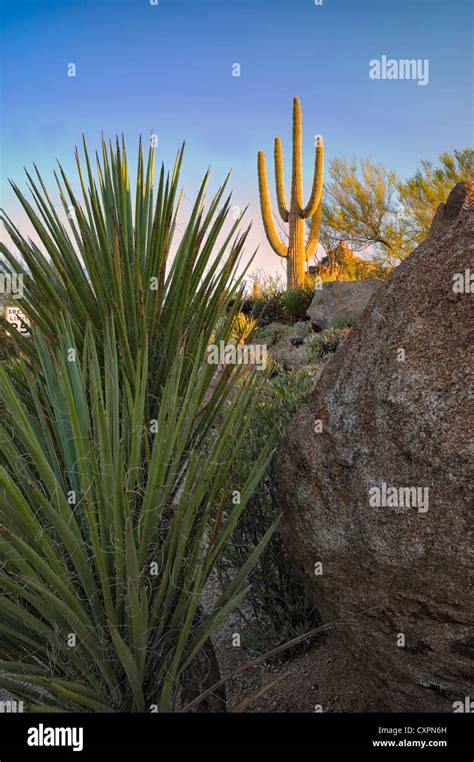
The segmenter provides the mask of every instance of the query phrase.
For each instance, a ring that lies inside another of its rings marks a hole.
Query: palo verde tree
[[[329,168],[330,179],[327,184],[323,214],[323,242],[325,246],[328,239],[336,245],[341,241],[346,241],[353,250],[371,249],[373,255],[379,262],[383,262],[391,266],[395,265],[408,254],[406,230],[407,224],[400,212],[398,193],[398,179],[396,173],[387,169],[383,164],[375,164],[369,159],[358,160],[354,157],[349,161],[345,156],[333,158]]]
[[[400,197],[408,222],[410,239],[414,246],[422,242],[428,235],[435,211],[440,203],[444,203],[453,187],[459,182],[471,180],[474,175],[474,149],[466,148],[462,150],[456,150],[452,153],[444,152],[439,156],[438,165],[434,167],[432,162],[423,160],[413,176],[399,186]]]
[[[324,198],[320,240],[326,251],[334,251],[341,241],[346,241],[354,251],[370,250],[373,259],[388,266],[396,265],[427,237],[434,215],[439,204],[445,202],[455,183],[471,179],[474,153],[471,148],[441,153],[437,167],[428,161],[421,161],[421,166],[412,177],[402,182],[395,172],[367,158],[361,159],[354,157],[350,160],[343,156],[333,158],[329,165]]]

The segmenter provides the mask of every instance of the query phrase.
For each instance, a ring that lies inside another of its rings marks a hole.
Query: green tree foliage
[[[336,157],[329,164],[329,181],[325,187],[325,200],[323,204],[323,221],[321,239],[325,248],[331,250],[342,240],[347,241],[350,247],[356,250],[371,248],[373,256],[380,262],[393,266],[408,253],[405,248],[406,242],[406,222],[400,217],[397,191],[399,181],[395,172],[389,170],[382,164],[375,165],[370,159],[358,160],[354,158],[350,161],[345,157]]]
[[[330,162],[325,192],[320,240],[327,252],[335,251],[342,240],[346,241],[353,250],[369,250],[374,260],[389,266],[396,265],[427,237],[432,220],[439,203],[445,202],[453,186],[458,182],[472,177],[474,151],[467,148],[441,154],[438,166],[434,167],[432,162],[421,160],[421,166],[410,179],[404,182],[393,172],[382,164],[375,164],[369,159],[364,159],[337,157]]]
[[[400,197],[408,223],[408,236],[415,246],[426,238],[436,209],[439,204],[445,202],[449,193],[455,184],[461,181],[470,179],[473,175],[474,151],[469,148],[462,150],[456,150],[451,154],[447,152],[442,153],[439,158],[439,164],[436,168],[430,161],[421,161],[421,167],[404,183],[400,183],[399,188]]]

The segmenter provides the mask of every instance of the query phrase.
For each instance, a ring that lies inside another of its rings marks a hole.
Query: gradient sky
[[[274,270],[282,263],[271,251],[263,233],[258,204],[256,154],[260,148],[266,151],[273,200],[273,138],[279,134],[283,140],[288,191],[289,186],[291,111],[292,97],[299,94],[303,107],[305,197],[312,181],[314,135],[324,134],[327,160],[339,154],[367,156],[396,170],[402,178],[412,175],[421,159],[435,160],[441,152],[472,145],[472,3],[468,0],[324,0],[320,7],[311,0],[160,0],[156,7],[144,0],[2,0],[1,177],[2,205],[20,224],[23,218],[5,178],[11,177],[23,187],[23,167],[37,163],[44,177],[50,179],[56,158],[74,174],[73,149],[85,131],[90,147],[99,145],[101,130],[107,136],[124,131],[131,160],[139,135],[158,134],[158,158],[171,165],[180,141],[187,140],[182,182],[188,209],[204,171],[211,165],[214,190],[231,167],[235,205],[250,205],[249,216],[254,222],[249,250],[260,243],[257,265]],[[368,76],[369,60],[384,55],[394,58],[429,59],[430,84],[422,88],[416,81],[373,81]],[[77,77],[67,77],[67,64],[76,63]],[[232,77],[232,64],[240,63],[241,77]]]

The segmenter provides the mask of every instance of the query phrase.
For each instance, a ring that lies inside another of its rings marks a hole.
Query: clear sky
[[[391,167],[403,178],[413,174],[421,159],[435,160],[442,151],[472,145],[472,0],[324,0],[320,7],[312,0],[158,0],[158,6],[147,0],[2,0],[1,186],[3,207],[19,221],[18,206],[5,180],[10,177],[24,187],[22,170],[36,162],[45,177],[50,179],[56,158],[73,174],[73,149],[84,131],[91,147],[99,144],[101,132],[108,136],[124,131],[131,159],[140,134],[158,134],[158,158],[171,165],[180,141],[187,140],[183,181],[188,205],[207,167],[211,164],[215,189],[231,167],[235,205],[250,204],[249,217],[254,220],[251,244],[261,244],[257,265],[270,268],[280,265],[264,237],[258,205],[256,157],[259,148],[266,151],[273,200],[273,138],[282,136],[288,184],[292,96],[300,95],[303,111],[305,192],[309,193],[313,168],[314,135],[321,133],[325,139],[327,161],[338,154],[368,156]],[[421,86],[415,81],[370,80],[369,60],[383,56],[429,60],[429,85]],[[76,64],[76,77],[66,76],[69,63]],[[234,63],[240,64],[240,77],[231,76]]]

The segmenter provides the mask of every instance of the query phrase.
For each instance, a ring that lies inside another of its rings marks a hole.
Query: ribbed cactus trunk
[[[323,169],[324,161],[324,144],[322,138],[316,140],[316,151],[315,168],[311,195],[307,206],[303,207],[302,154],[302,117],[299,99],[295,97],[293,108],[293,146],[292,169],[291,202],[289,209],[285,197],[282,148],[280,138],[275,138],[275,177],[278,208],[282,220],[289,225],[289,241],[287,247],[280,239],[275,228],[269,195],[265,157],[263,152],[258,153],[258,165],[259,187],[262,215],[265,231],[270,244],[278,255],[287,258],[287,288],[304,285],[306,263],[317,249],[322,210]],[[311,229],[309,239],[305,244],[305,222],[306,218],[311,218]]]
[[[305,266],[306,262],[305,251],[304,228],[305,224],[304,220],[300,218],[298,213],[290,212],[288,220],[289,224],[289,240],[287,262],[287,288],[291,288],[304,284],[305,276]]]

